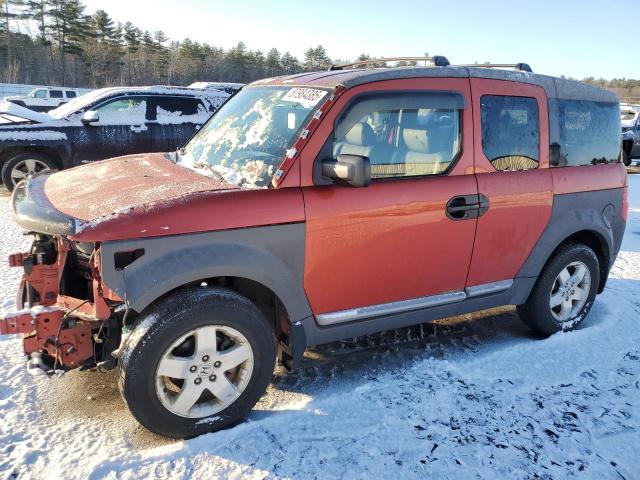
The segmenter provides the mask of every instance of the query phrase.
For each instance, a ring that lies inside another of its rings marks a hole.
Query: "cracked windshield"
[[[229,100],[178,154],[178,164],[223,181],[245,187],[270,187],[273,176],[283,159],[287,147],[292,144],[302,126],[306,124],[311,113],[326,95],[328,91],[311,88],[285,87],[247,87]]]

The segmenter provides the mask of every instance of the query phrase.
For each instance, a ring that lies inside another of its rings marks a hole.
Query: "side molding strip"
[[[509,289],[513,284],[513,279],[509,279],[490,283],[473,286],[465,288],[467,296],[471,297],[489,294],[498,292]]]
[[[321,314],[316,316],[317,323],[322,326],[328,326],[353,321],[372,318],[437,306],[463,301],[467,298],[495,293],[506,290],[512,286],[514,280],[510,279],[501,281],[469,287],[464,290],[447,292],[442,294],[424,297],[356,308]]]

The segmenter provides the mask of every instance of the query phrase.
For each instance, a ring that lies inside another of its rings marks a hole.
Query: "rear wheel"
[[[186,438],[229,427],[241,421],[263,394],[272,376],[276,354],[274,333],[261,312],[247,299],[230,290],[199,288],[186,290],[172,295],[152,308],[140,321],[127,340],[119,362],[119,386],[124,399],[135,418],[148,429],[164,436]]]
[[[562,247],[546,265],[536,283],[526,303],[518,307],[518,312],[524,322],[537,332],[547,335],[560,331],[565,331],[575,328],[587,315],[593,304],[599,283],[599,276],[598,259],[592,249],[582,244],[569,244]]]
[[[36,152],[25,152],[14,155],[6,160],[2,168],[2,179],[3,183],[8,190],[12,191],[19,182],[29,176],[55,170],[57,167],[54,161],[44,154]]]

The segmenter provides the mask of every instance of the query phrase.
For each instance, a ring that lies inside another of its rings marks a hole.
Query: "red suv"
[[[31,251],[10,256],[11,265],[24,268],[16,312],[0,321],[2,333],[22,333],[30,371],[37,374],[75,368],[118,369],[122,396],[138,422],[156,433],[174,437],[188,437],[236,424],[253,407],[269,383],[276,358],[292,369],[308,346],[508,304],[517,305],[521,318],[535,331],[547,334],[574,328],[589,312],[618,252],[626,222],[627,182],[621,159],[619,99],[614,93],[569,80],[534,74],[522,63],[514,70],[450,65],[439,57],[433,67],[343,68],[262,80],[245,87],[224,104],[183,149],[173,154],[153,154],[122,157],[20,182],[12,197],[15,220],[35,237]]]

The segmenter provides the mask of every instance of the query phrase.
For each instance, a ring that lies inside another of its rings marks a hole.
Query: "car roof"
[[[549,98],[584,100],[618,103],[620,99],[616,93],[599,87],[589,85],[573,80],[555,77],[524,71],[464,66],[447,66],[443,67],[395,67],[364,69],[360,68],[352,69],[309,72],[260,80],[250,85],[283,85],[334,88],[339,86],[349,88],[359,85],[385,80],[434,77],[482,78],[512,81],[537,85],[544,88]]]

